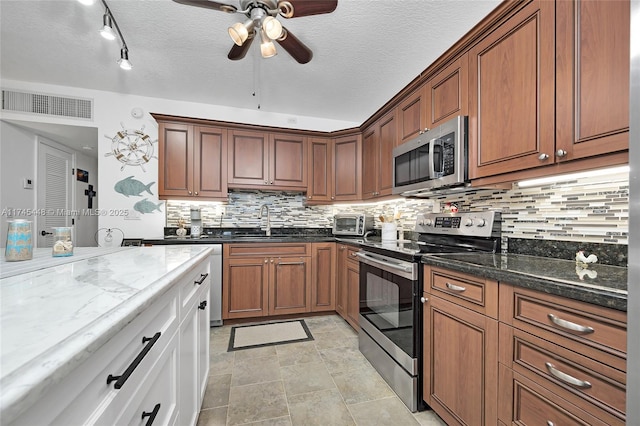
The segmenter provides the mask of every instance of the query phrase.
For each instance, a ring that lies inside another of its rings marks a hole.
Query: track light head
[[[133,67],[131,63],[128,58],[128,49],[124,47],[122,48],[121,49],[121,57],[117,62],[122,70],[131,70]]]
[[[102,37],[106,39],[111,41],[116,39],[116,35],[114,31],[111,17],[108,11],[103,15],[103,26],[99,31]]]

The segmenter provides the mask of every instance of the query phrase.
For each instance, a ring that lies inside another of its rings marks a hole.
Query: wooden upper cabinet
[[[180,199],[196,197],[203,199],[221,199],[227,197],[227,157],[226,153],[227,131],[220,128],[204,126],[194,126],[186,124],[159,121],[159,184],[158,195],[160,199]]]
[[[373,198],[378,195],[377,188],[378,178],[379,148],[379,136],[377,127],[373,126],[363,132],[362,143],[362,199],[368,199]]]
[[[398,120],[398,145],[415,137],[427,128],[426,121],[426,97],[425,87],[422,86],[402,101],[397,108]]]
[[[468,55],[466,54],[454,61],[428,81],[426,86],[427,94],[427,107],[426,109],[427,121],[426,127],[433,128],[458,115],[468,115]]]
[[[378,123],[379,154],[378,159],[378,171],[377,176],[378,180],[377,191],[380,196],[390,195],[392,193],[393,181],[393,159],[392,155],[393,148],[397,145],[398,137],[397,129],[398,125],[397,114],[397,110],[393,110],[380,119]]]
[[[306,190],[307,184],[307,141],[306,137],[297,135],[279,134],[269,134],[269,150],[270,160],[269,173],[270,175],[269,184],[274,186],[294,188]]]
[[[307,172],[308,177],[307,196],[307,202],[313,203],[316,202],[331,202],[333,184],[332,181],[333,176],[332,151],[332,140],[328,138],[309,138],[308,146],[309,150]]]
[[[469,53],[469,99],[469,174],[471,179],[540,166],[553,161],[554,145],[554,79],[555,75],[554,58],[554,20],[555,2],[540,0],[530,2],[473,47]]]
[[[229,132],[228,159],[229,157],[228,182],[230,186],[244,188],[297,189],[306,191],[307,173],[306,169],[307,155],[306,138],[298,135],[276,134],[262,132],[233,130]]]
[[[228,161],[229,165],[228,174],[228,183],[253,186],[264,186],[269,184],[269,144],[268,135],[263,132],[241,131],[233,130],[229,132],[228,149]]]
[[[591,0],[587,1],[560,1],[556,3],[556,115],[556,155],[558,162],[628,149],[630,61],[630,1]],[[557,151],[562,149],[566,154]]]
[[[227,131],[224,129],[209,127],[199,126],[194,128],[194,173],[194,196],[213,198],[227,198],[227,145],[226,143]]]
[[[334,139],[333,164],[334,177],[333,180],[333,191],[332,200],[341,201],[352,201],[361,199],[361,154],[362,138],[359,133]]]

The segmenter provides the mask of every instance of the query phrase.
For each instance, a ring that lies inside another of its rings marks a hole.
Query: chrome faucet
[[[260,207],[260,210],[258,218],[262,220],[263,214],[263,209],[266,209],[267,214],[266,223],[266,236],[271,236],[270,219],[270,212],[269,207],[266,203]]]

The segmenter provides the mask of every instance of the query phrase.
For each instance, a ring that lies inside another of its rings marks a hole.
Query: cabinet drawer
[[[626,341],[627,313],[565,298],[500,283],[500,320],[515,327],[554,342],[571,349],[575,348],[575,342],[583,344],[588,346],[586,355],[600,359],[599,351],[616,355],[617,359],[613,366],[626,372]],[[579,347],[576,351],[582,351]]]
[[[588,412],[593,412],[597,415],[602,412],[607,412],[607,423],[624,423],[625,414],[626,380],[625,373],[609,366],[610,360],[606,358],[600,362],[554,344],[504,324],[500,324],[500,347],[505,349],[500,353],[500,362],[564,398],[573,404]],[[613,354],[607,356],[613,359]]]
[[[498,282],[458,272],[426,265],[424,268],[424,273],[425,291],[449,301],[462,305],[470,309],[475,311],[497,319],[498,315]]]
[[[501,422],[505,424],[532,425],[544,425],[571,426],[576,425],[585,426],[589,425],[600,426],[606,426],[606,423],[583,411],[544,388],[520,375],[503,365],[499,365],[500,386],[499,407],[499,417]]]
[[[184,318],[185,314],[188,310],[188,306],[193,303],[204,287],[209,287],[210,283],[210,263],[208,260],[200,263],[181,280],[179,281],[178,285],[180,293],[180,307],[181,311],[180,318]]]
[[[359,263],[358,258],[356,253],[359,251],[359,247],[349,246],[345,246],[347,251],[347,259],[356,263]]]
[[[244,243],[239,244],[224,244],[224,251],[225,257],[254,256],[283,256],[287,255],[310,256],[311,254],[310,244],[290,243],[276,243],[258,244],[254,243],[250,244]]]

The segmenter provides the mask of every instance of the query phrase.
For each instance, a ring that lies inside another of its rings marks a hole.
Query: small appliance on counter
[[[344,213],[334,215],[333,232],[334,235],[345,236],[362,236],[369,230],[373,229],[374,222],[373,217],[366,216],[365,214],[361,214],[353,213],[349,214]]]
[[[202,230],[201,208],[197,206],[192,206],[190,210],[190,216],[191,222],[190,231],[191,238],[200,238]]]

